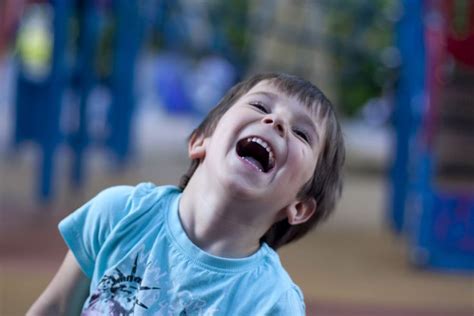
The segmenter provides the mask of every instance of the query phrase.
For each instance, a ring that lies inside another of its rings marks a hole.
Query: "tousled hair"
[[[301,188],[297,196],[300,200],[314,198],[317,204],[316,211],[309,220],[304,223],[293,225],[289,224],[286,218],[273,224],[260,240],[266,243],[275,250],[284,245],[294,241],[305,235],[309,230],[328,217],[333,211],[342,191],[342,170],[345,158],[345,151],[342,132],[332,105],[326,96],[314,85],[308,81],[292,75],[277,73],[265,73],[255,75],[237,84],[228,91],[215,107],[209,113],[201,123],[191,134],[189,139],[202,136],[206,137],[212,135],[219,120],[226,112],[239,99],[257,84],[262,81],[268,81],[278,89],[291,97],[295,97],[314,114],[316,120],[325,127],[322,135],[320,152],[312,178]],[[199,159],[193,159],[187,171],[182,177],[179,186],[183,191],[200,163]]]

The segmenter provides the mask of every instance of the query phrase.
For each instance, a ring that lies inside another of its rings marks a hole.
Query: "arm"
[[[82,306],[88,295],[90,281],[82,271],[79,266],[72,252],[69,250],[60,268],[48,286],[27,312],[26,316],[47,315],[79,315],[81,311]]]
[[[67,254],[60,268],[48,286],[27,312],[27,316],[79,315],[83,305],[89,293],[90,281],[88,277],[93,274],[96,257],[111,230],[125,216],[129,210],[127,206],[130,195],[134,189],[133,187],[120,186],[106,189],[62,220],[58,225],[61,234],[70,250]]]

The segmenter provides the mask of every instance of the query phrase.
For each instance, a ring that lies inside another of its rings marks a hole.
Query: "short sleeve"
[[[75,256],[81,268],[87,277],[91,278],[94,270],[95,259],[102,245],[115,226],[127,213],[129,209],[129,198],[134,188],[130,186],[119,186],[109,188],[101,192],[95,197],[61,221],[58,226],[60,232],[67,245]]]
[[[278,301],[268,314],[269,315],[284,315],[305,316],[305,307],[303,295],[301,291],[297,286],[293,286],[288,290],[284,293],[282,295]]]

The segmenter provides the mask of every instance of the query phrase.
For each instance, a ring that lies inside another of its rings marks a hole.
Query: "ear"
[[[206,151],[205,148],[205,139],[202,135],[198,136],[195,134],[193,134],[190,139],[188,143],[188,155],[191,160],[196,160],[194,159],[200,160],[204,159]]]
[[[290,225],[294,225],[301,224],[305,222],[310,219],[313,214],[315,213],[317,206],[316,200],[313,198],[302,200],[297,200],[292,203],[286,207],[286,216]]]

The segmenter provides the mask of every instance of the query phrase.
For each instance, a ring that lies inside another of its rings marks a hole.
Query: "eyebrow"
[[[316,136],[316,140],[319,144],[320,140],[320,136],[316,127],[316,125],[314,121],[309,115],[303,114],[304,115],[299,115],[297,116],[304,120],[305,125],[308,125]],[[250,94],[247,96],[251,96],[262,95],[270,99],[275,99],[279,96],[271,92],[262,91],[258,91]]]
[[[249,96],[262,95],[268,98],[273,99],[277,98],[277,95],[273,93],[269,92],[261,91],[256,91],[258,92],[254,92],[248,95]]]

